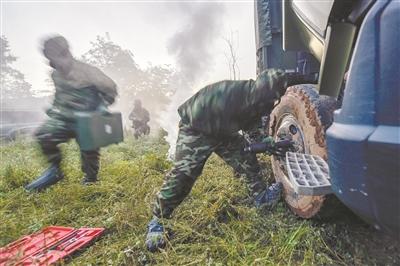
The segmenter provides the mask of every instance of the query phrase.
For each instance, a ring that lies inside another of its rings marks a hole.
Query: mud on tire
[[[327,161],[327,152],[325,138],[326,129],[333,123],[333,112],[337,107],[337,103],[335,99],[327,96],[320,96],[316,90],[314,85],[297,85],[289,88],[286,93],[281,99],[280,103],[276,106],[271,114],[270,121],[270,134],[276,138],[278,132],[285,118],[289,117],[295,120],[299,129],[302,133],[303,149],[305,153],[317,155]],[[321,209],[325,201],[325,196],[302,196],[297,194],[288,180],[283,164],[277,157],[272,157],[272,167],[276,181],[282,182],[284,186],[284,194],[285,200],[293,212],[297,215],[303,218],[310,218],[316,215]]]

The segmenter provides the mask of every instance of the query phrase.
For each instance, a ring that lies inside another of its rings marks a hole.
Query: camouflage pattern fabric
[[[131,112],[128,118],[134,122],[138,121],[144,124],[148,123],[150,121],[150,117],[149,113],[145,108],[141,107],[136,107],[135,105],[135,107]]]
[[[135,106],[133,110],[131,112],[129,116],[129,118],[132,122],[132,127],[134,130],[134,137],[137,139],[139,136],[144,135],[148,135],[150,132],[150,128],[147,124],[150,120],[150,116],[148,111],[144,108],[140,106]]]
[[[225,139],[221,139],[208,136],[200,132],[188,125],[181,122],[180,125],[175,156],[175,161],[172,169],[166,176],[162,187],[156,198],[153,209],[153,214],[160,218],[169,218],[173,211],[185,198],[189,193],[197,178],[202,172],[204,166],[210,155],[214,152],[218,155],[229,165],[233,168],[236,173],[243,177],[249,189],[251,194],[255,195],[264,190],[266,185],[262,179],[259,165],[255,154],[243,152],[245,144],[244,138],[238,134],[233,135]]]
[[[271,69],[265,71],[258,76],[256,81],[252,80],[238,81],[222,81],[209,85],[202,89],[180,106],[178,110],[183,122],[191,126],[195,129],[207,135],[218,137],[228,137],[236,133],[240,130],[247,130],[253,127],[260,119],[264,115],[269,114],[273,107],[274,103],[285,91],[287,83],[286,75],[283,71]]]
[[[57,145],[66,142],[70,139],[75,137],[75,131],[73,122],[59,119],[50,118],[40,127],[36,133],[36,136],[38,140],[43,152],[47,157],[48,162],[51,164],[59,165],[61,161],[61,155],[60,150]],[[82,170],[89,179],[96,179],[99,168],[99,150],[87,151],[81,151]]]
[[[74,60],[72,69],[67,76],[63,76],[57,70],[53,70],[52,77],[56,90],[52,107],[47,112],[49,118],[39,129],[35,134],[43,151],[50,163],[58,165],[61,161],[61,156],[58,144],[65,142],[72,138],[75,138],[75,124],[74,111],[94,111],[101,105],[108,105],[114,102],[117,92],[115,83],[97,68],[81,62]],[[99,168],[99,150],[81,151],[82,167],[82,171],[86,174],[88,178],[96,178]]]
[[[245,141],[243,137],[238,134],[238,130],[245,130],[253,128],[260,120],[262,116],[269,114],[273,107],[275,100],[279,99],[284,93],[288,83],[285,73],[280,70],[271,69],[265,71],[258,76],[256,81],[251,80],[241,81],[222,81],[209,85],[202,89],[180,106],[178,110],[181,117],[180,130],[178,135],[174,166],[166,176],[162,187],[157,195],[153,210],[154,216],[168,218],[172,212],[184,199],[189,193],[197,178],[201,174],[203,167],[210,155],[214,152],[218,155],[234,169],[235,173],[243,176],[251,193],[255,195],[264,190],[266,186],[261,177],[259,165],[255,154],[243,152]]]
[[[150,133],[150,127],[146,124],[139,124],[141,125],[136,125],[136,127],[134,127],[134,135],[135,139],[138,139],[140,136],[145,135],[149,135]]]

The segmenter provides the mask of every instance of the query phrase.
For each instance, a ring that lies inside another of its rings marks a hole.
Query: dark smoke
[[[171,159],[174,154],[178,128],[179,117],[177,111],[178,107],[188,98],[193,94],[193,85],[210,70],[213,63],[212,53],[215,42],[218,38],[222,27],[222,20],[225,10],[224,6],[219,3],[208,3],[192,2],[190,3],[181,3],[178,5],[174,5],[175,10],[178,11],[176,15],[181,17],[183,28],[173,35],[168,44],[168,52],[175,57],[180,79],[176,81],[177,89],[166,111],[161,116],[160,124],[168,133],[166,140],[170,143],[169,155]]]
[[[176,33],[170,40],[168,46],[168,52],[176,58],[178,67],[185,79],[190,82],[195,82],[201,76],[207,72],[213,60],[211,54],[214,42],[218,38],[222,24],[222,19],[224,12],[224,6],[219,3],[181,3],[177,8],[180,14],[183,18],[183,22],[184,28]]]

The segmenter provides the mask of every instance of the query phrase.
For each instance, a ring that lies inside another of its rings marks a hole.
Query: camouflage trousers
[[[238,134],[228,139],[222,140],[208,136],[194,130],[188,125],[182,124],[181,121],[177,142],[174,165],[172,169],[166,176],[163,184],[159,192],[157,193],[153,208],[153,214],[158,217],[169,218],[174,210],[185,198],[191,190],[197,178],[202,172],[204,166],[210,155],[214,152],[233,168],[236,174],[243,177],[250,191],[254,195],[265,189],[266,185],[262,179],[260,168],[255,154],[243,152],[245,144],[244,138]]]
[[[40,145],[43,152],[46,156],[49,163],[52,164],[59,165],[61,161],[61,153],[58,145],[76,137],[74,123],[61,119],[50,118],[39,128],[35,135]],[[81,151],[82,170],[89,179],[96,179],[99,169],[99,150],[87,151]]]
[[[150,133],[150,127],[146,124],[148,123],[142,123],[134,122],[132,126],[132,127],[134,131],[134,135],[135,139],[138,139],[140,136],[145,135],[149,135]]]

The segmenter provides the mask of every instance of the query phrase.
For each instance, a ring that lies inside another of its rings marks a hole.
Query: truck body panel
[[[360,30],[354,52],[345,89],[342,107],[335,115],[334,124],[327,130],[328,158],[333,190],[340,200],[363,218],[377,227],[392,232],[399,232],[400,218],[400,163],[400,133],[399,112],[400,100],[399,96],[400,54],[399,39],[400,17],[400,4],[395,1],[378,1],[371,9],[366,16]]]

